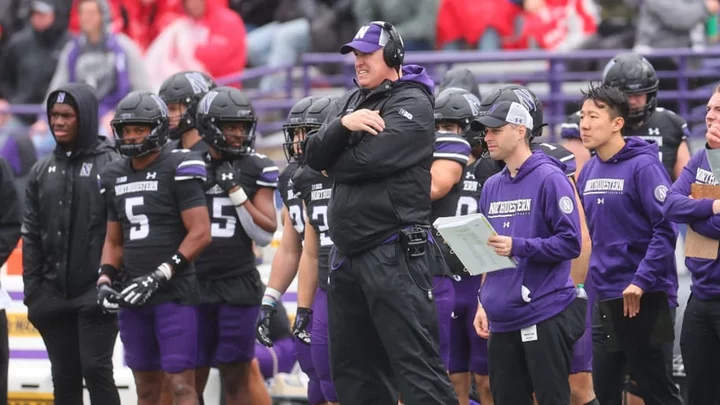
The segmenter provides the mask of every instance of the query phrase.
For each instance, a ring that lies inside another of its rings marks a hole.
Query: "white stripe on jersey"
[[[179,164],[178,167],[178,168],[186,166],[194,165],[198,165],[203,167],[204,169],[206,163],[201,160],[187,160],[189,161],[184,161]]]
[[[265,167],[262,172],[265,173],[274,171],[278,171],[279,173],[279,168],[276,166],[272,166],[270,167]]]
[[[579,125],[575,123],[562,123],[561,126],[561,128],[570,128],[574,129],[579,128]]]
[[[453,142],[462,143],[468,146],[469,148],[470,144],[465,139],[453,137],[440,137],[436,139],[436,143],[443,142]]]
[[[257,179],[256,184],[261,186],[272,187],[276,188],[278,183],[276,182],[265,182]]]
[[[186,180],[199,179],[203,181],[206,181],[206,177],[204,176],[176,176],[174,177],[175,181],[182,181]]]
[[[467,155],[452,153],[433,152],[433,157],[443,159],[460,160],[464,162],[468,162],[469,159]]]

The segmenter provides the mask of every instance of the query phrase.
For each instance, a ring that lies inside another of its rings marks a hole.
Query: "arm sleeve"
[[[23,279],[25,296],[29,296],[41,283],[45,259],[42,245],[40,221],[39,182],[38,175],[38,171],[42,161],[37,163],[32,169],[28,177],[28,182],[26,192],[26,206],[21,231],[23,243],[22,255],[23,265]]]
[[[176,168],[174,179],[174,188],[173,190],[178,206],[180,212],[200,206],[206,206],[206,200],[203,188],[203,184],[206,179],[206,168],[205,163],[199,154],[189,152],[184,154],[184,159]]]
[[[652,236],[644,258],[640,263],[631,283],[646,291],[656,283],[658,275],[666,272],[668,260],[674,260],[675,253],[676,231],[672,224],[664,218],[662,208],[667,199],[663,192],[667,193],[670,186],[669,176],[659,160],[648,165],[637,171],[635,184],[639,185],[639,200],[646,217],[652,226]]]
[[[643,3],[642,7],[646,7],[648,12],[660,21],[661,24],[675,31],[685,31],[686,34],[698,24],[703,22],[709,16],[709,12],[703,1],[697,1],[689,2],[674,0],[648,0]]]
[[[695,155],[684,169],[681,174],[669,190],[663,208],[664,217],[668,220],[677,223],[691,223],[708,219],[713,215],[713,200],[709,199],[703,199],[695,200],[688,197],[691,193],[691,185],[695,179],[695,172],[698,166],[699,161],[702,157],[703,150]]]
[[[469,160],[469,155],[471,150],[470,145],[463,137],[448,133],[436,133],[435,150],[433,154],[434,160],[450,160],[458,163],[465,167]]]
[[[329,107],[332,108],[325,122],[319,130],[314,134],[308,137],[304,144],[303,153],[308,166],[317,171],[326,170],[333,164],[338,156],[348,145],[348,141],[352,132],[343,126],[339,114],[341,105],[339,100]]]
[[[720,240],[720,215],[714,215],[707,220],[701,221],[697,221],[690,224],[690,226],[693,230],[701,235],[711,239]]]
[[[344,150],[335,162],[328,170],[333,179],[341,183],[350,183],[371,180],[385,177],[418,164],[432,155],[434,147],[434,119],[432,106],[429,100],[421,100],[416,97],[408,96],[399,98],[394,102],[389,102],[381,113],[385,124],[385,130],[374,136],[367,134],[353,147]]]
[[[0,159],[0,257],[0,267],[4,264],[16,246],[20,236],[20,209],[13,179],[13,174],[9,164],[4,159]]]
[[[544,217],[551,230],[552,236],[545,238],[513,238],[511,252],[513,256],[524,258],[539,262],[559,262],[573,259],[579,256],[581,249],[580,235],[581,236],[579,215],[575,203],[575,193],[569,181],[563,174],[552,174],[541,184],[542,190],[542,208]]]
[[[259,177],[255,180],[257,187],[265,187],[270,188],[277,189],[278,186],[279,170],[278,166],[272,161],[263,155],[261,163],[262,168]]]

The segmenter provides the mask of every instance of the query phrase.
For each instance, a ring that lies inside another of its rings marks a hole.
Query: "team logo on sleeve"
[[[573,212],[574,208],[574,203],[572,199],[566,196],[563,196],[559,201],[559,207],[562,212],[566,214],[570,214]]]
[[[658,185],[654,190],[654,196],[657,201],[663,204],[665,200],[668,192],[668,188],[664,185]]]

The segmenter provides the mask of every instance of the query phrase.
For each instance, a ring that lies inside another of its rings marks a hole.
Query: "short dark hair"
[[[630,105],[626,94],[620,89],[606,85],[607,84],[595,85],[591,84],[587,91],[582,91],[583,96],[582,103],[589,100],[593,101],[598,108],[607,108],[612,118],[622,117],[627,122],[630,111]]]

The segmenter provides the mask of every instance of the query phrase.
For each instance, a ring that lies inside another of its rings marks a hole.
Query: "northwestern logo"
[[[209,91],[202,99],[198,108],[200,112],[204,114],[208,114],[212,103],[219,93],[216,91]]]
[[[464,93],[463,96],[466,100],[471,109],[471,113],[475,117],[479,115],[480,107],[480,102],[476,96],[474,94],[470,93]]]
[[[57,96],[56,103],[64,103],[65,97],[66,97],[66,93],[64,92],[59,92]]]
[[[89,177],[91,173],[93,165],[92,163],[83,163],[81,169],[79,176],[84,177]]]
[[[359,39],[364,38],[367,32],[370,28],[370,27],[368,24],[367,26],[363,26],[359,29],[354,38],[355,39]]]
[[[205,93],[209,91],[209,87],[207,82],[205,78],[200,73],[196,72],[185,73],[185,77],[191,86],[195,94]]]
[[[158,96],[154,94],[150,94],[153,99],[157,104],[160,110],[163,117],[168,117],[169,115],[168,108],[164,101]]]
[[[516,200],[493,202],[490,205],[488,212],[488,216],[512,216],[516,214],[528,214],[531,210],[532,199],[519,199]]]
[[[537,107],[535,102],[530,92],[526,89],[514,89],[513,91],[518,98],[521,103],[529,112],[536,111]]]
[[[613,192],[622,193],[624,190],[624,179],[594,179],[587,182],[584,189],[583,194],[587,194]]]

